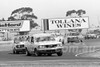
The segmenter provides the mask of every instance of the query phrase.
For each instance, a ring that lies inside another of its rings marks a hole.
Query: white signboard
[[[24,31],[30,31],[30,21],[28,20],[20,20],[18,21],[0,21],[0,32],[7,32],[7,31],[11,32],[15,32]]]
[[[89,28],[89,18],[87,17],[78,17],[76,18],[67,18],[61,19],[63,18],[59,19],[46,19],[44,22],[44,27],[45,25],[44,29],[46,30],[55,30],[68,29],[76,29]],[[46,29],[46,28],[47,28],[48,29]]]

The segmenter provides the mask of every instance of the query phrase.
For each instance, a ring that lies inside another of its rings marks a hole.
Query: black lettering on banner
[[[63,26],[63,24],[57,24],[58,29],[59,28],[62,28]]]
[[[82,22],[86,22],[85,19],[82,19],[81,22],[84,21]]]
[[[55,22],[55,21],[51,21],[53,25]]]
[[[75,23],[73,19],[70,20],[72,21],[70,22]]]
[[[2,28],[3,27],[17,27],[21,26],[22,23],[15,23],[17,24],[13,23],[0,23],[0,27]]]
[[[75,27],[81,27],[81,23],[82,23],[80,18],[78,19],[79,18],[75,19]]]
[[[75,28],[79,28],[77,27],[82,28],[80,27],[84,25],[81,24],[85,24],[83,23],[87,22],[85,18],[69,18],[65,19],[45,19],[43,20],[44,24],[44,30],[49,30],[49,21],[52,25],[50,25],[54,27],[55,25],[55,27],[60,29],[60,28],[64,29],[62,28],[67,29],[73,28],[71,29]],[[50,28],[53,29],[51,26]]]
[[[71,24],[67,24],[68,29],[70,26],[71,28]]]
[[[75,22],[79,22],[80,24],[80,20],[76,19],[75,18]]]
[[[75,27],[75,24],[73,22],[72,27]]]
[[[64,24],[64,28],[68,27],[67,26],[67,24]]]
[[[63,20],[65,21],[63,22],[67,24],[67,20]]]
[[[62,20],[51,20],[52,24],[58,24],[63,23]]]
[[[57,19],[58,23],[62,23],[62,20],[58,20]]]
[[[75,20],[71,19],[66,19],[67,21],[67,28],[75,27]]]
[[[81,27],[81,24],[77,24],[76,27]]]

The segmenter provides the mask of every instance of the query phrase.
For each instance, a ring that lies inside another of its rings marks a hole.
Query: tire
[[[17,52],[16,50],[16,54],[19,54],[18,50]]]
[[[26,56],[31,56],[31,55],[27,49],[26,50],[25,52]]]
[[[57,54],[58,56],[62,56],[63,54],[63,52],[58,52]]]
[[[47,56],[52,56],[52,54],[47,54]]]
[[[14,48],[13,50],[13,54],[16,54],[16,52]]]
[[[17,49],[14,48],[13,50],[13,54],[19,54],[19,52],[15,50]]]
[[[41,53],[40,55],[36,48],[35,47],[34,51],[34,55],[37,56],[41,56]]]

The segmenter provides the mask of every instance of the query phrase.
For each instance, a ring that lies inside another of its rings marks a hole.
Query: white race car
[[[25,53],[25,41],[21,41],[23,42],[14,43],[13,48],[13,54],[19,54],[19,52],[21,52]]]
[[[26,55],[28,56],[34,54],[36,56],[43,55],[47,55],[51,56],[53,54],[57,54],[58,56],[62,56],[63,52],[62,51],[63,46],[62,48],[62,43],[55,40],[54,36],[53,38],[51,34],[41,33],[43,34],[35,34],[31,36],[30,37],[30,38],[26,44]]]

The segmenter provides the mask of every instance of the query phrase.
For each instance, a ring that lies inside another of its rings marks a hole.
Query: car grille
[[[55,45],[45,45],[46,48],[52,48],[57,47],[57,44],[53,44]]]
[[[19,48],[23,48],[25,46],[23,45],[18,45],[15,47]]]

